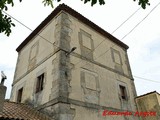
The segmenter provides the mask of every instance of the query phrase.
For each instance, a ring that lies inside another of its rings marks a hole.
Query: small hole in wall
[[[68,77],[67,71],[65,71],[65,76]]]

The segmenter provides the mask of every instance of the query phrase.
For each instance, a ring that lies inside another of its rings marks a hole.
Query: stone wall
[[[60,76],[57,80],[59,87],[57,90],[59,90],[59,98],[52,97],[49,102],[36,108],[43,111],[50,110],[54,113],[50,115],[59,120],[80,120],[82,119],[87,120],[91,119],[100,120],[107,119],[130,120],[134,120],[139,119],[132,115],[127,117],[121,116],[102,116],[102,111],[106,109],[116,111],[128,111],[135,112],[136,108],[134,100],[136,93],[134,84],[130,68],[126,50],[115,44],[108,39],[102,36],[81,23],[76,19],[66,13],[62,12],[59,18],[59,23],[57,24],[57,28],[56,33],[60,33],[60,36],[56,37],[60,40],[59,45],[64,49],[59,52],[59,63],[58,61]],[[119,96],[119,85],[125,86],[127,90],[127,95],[128,101],[123,101]],[[69,51],[74,47],[78,48],[68,56],[64,55]],[[108,50],[104,56],[97,59],[95,59],[105,51]],[[102,40],[106,40],[102,46],[98,47],[97,46]],[[52,89],[56,90],[55,89],[54,85]]]
[[[55,45],[55,37],[54,33],[55,29],[55,26],[58,21],[56,16],[55,18],[48,23],[25,47],[18,53],[18,56],[16,68],[14,78],[11,96],[10,100],[16,102],[17,98],[17,91],[23,87],[22,103],[23,102],[28,102],[37,106],[38,104],[42,104],[48,101],[51,95],[52,81],[57,74],[54,73],[54,69],[57,69],[57,64],[55,64],[55,61],[57,61],[58,55],[57,53],[59,50],[58,46]],[[35,95],[36,84],[36,80],[38,76],[43,73],[44,73],[44,88],[43,92],[39,93],[40,94]]]
[[[160,96],[158,93],[154,92],[143,96],[140,96],[136,98],[136,102],[138,109],[139,112],[154,112],[157,114],[152,116],[150,115],[146,117],[141,116],[141,118],[140,116],[141,120],[159,120],[160,118],[160,104],[158,100]]]
[[[125,120],[136,120],[133,115],[129,117],[119,116],[115,117],[107,116],[105,117],[101,115],[101,112],[106,109],[116,111],[129,111],[133,112],[137,110],[136,109],[134,99],[136,93],[132,76],[127,55],[127,51],[123,48],[108,39],[86,25],[82,23],[77,19],[65,12],[61,11],[40,33],[43,37],[50,41],[53,45],[45,41],[41,37],[37,36],[30,42],[19,52],[13,85],[11,101],[16,101],[17,95],[18,90],[23,87],[22,101],[34,105],[37,109],[45,112],[56,120],[91,120],[89,119],[98,120],[112,119]],[[44,73],[44,86],[43,91],[37,94],[35,93],[37,76]],[[125,101],[121,99],[120,92],[120,84],[126,88],[126,95],[127,99]],[[70,54],[67,55],[73,47],[78,48]]]

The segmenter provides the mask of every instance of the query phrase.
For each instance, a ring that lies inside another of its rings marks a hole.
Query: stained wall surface
[[[47,109],[57,120],[81,120],[83,115],[83,120],[105,120],[103,119],[133,120],[138,119],[132,115],[127,117],[121,116],[114,117],[109,116],[103,117],[102,113],[104,109],[115,111],[128,111],[135,112],[136,108],[134,100],[136,93],[134,83],[131,72],[127,55],[127,50],[100,33],[89,26],[83,23],[77,18],[74,17],[66,12],[62,11],[57,16],[52,19],[39,33],[43,38],[37,35],[19,52],[11,96],[11,101],[17,101],[18,90],[23,87],[22,102],[30,103],[42,110],[43,109]],[[36,93],[36,85],[37,77],[44,73],[43,91]],[[70,51],[73,47],[77,47],[71,54]],[[122,98],[122,91],[124,92],[124,96]],[[122,87],[125,91],[121,90]]]

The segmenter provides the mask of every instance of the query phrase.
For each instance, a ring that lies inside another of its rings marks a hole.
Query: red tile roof
[[[41,31],[41,29],[47,25],[59,12],[64,11],[71,15],[79,20],[83,23],[87,25],[104,36],[108,38],[115,43],[120,46],[124,48],[124,49],[128,49],[129,47],[125,44],[113,36],[109,33],[104,30],[100,27],[94,23],[92,22],[88,19],[76,11],[64,4],[61,4],[57,7],[56,7],[54,11],[39,25],[25,40],[20,44],[16,50],[18,53],[29,41]]]
[[[32,107],[28,105],[22,103],[18,103],[6,101],[4,103],[3,111],[4,112],[0,113],[0,119],[8,120],[12,120],[10,119],[15,120],[51,120],[51,118],[45,114],[38,111]]]

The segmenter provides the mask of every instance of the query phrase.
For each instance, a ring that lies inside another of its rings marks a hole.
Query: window
[[[44,73],[39,76],[37,78],[36,90],[36,94],[37,93],[43,90],[43,86],[44,78]]]
[[[37,42],[31,47],[30,56],[30,60],[34,59],[37,55],[38,51],[38,42]]]
[[[112,59],[114,63],[114,69],[119,72],[122,73],[123,73],[122,60],[120,51],[116,50],[112,48],[111,49],[111,53]]]
[[[121,97],[123,100],[127,100],[127,96],[126,87],[120,85],[119,88],[120,86],[120,93]]]
[[[22,99],[23,87],[22,88],[18,90],[17,102],[20,103]]]
[[[93,60],[93,51],[94,47],[93,40],[91,34],[90,34],[85,31],[81,29],[80,28],[79,36],[79,40],[81,52],[81,55],[86,58],[89,59]]]
[[[39,43],[37,40],[37,42],[33,44],[34,45],[30,48],[29,61],[28,70],[32,69],[36,64],[37,60],[37,58],[39,47]]]

